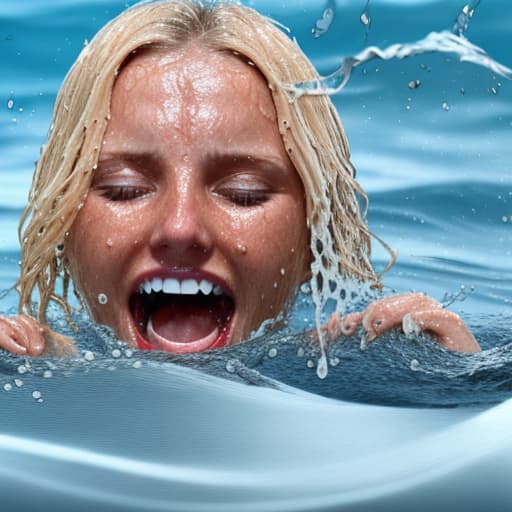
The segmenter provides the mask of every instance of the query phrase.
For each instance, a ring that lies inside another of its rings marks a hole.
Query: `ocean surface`
[[[463,316],[484,349],[479,355],[449,353],[426,336],[410,339],[395,332],[361,350],[360,335],[338,340],[328,349],[328,377],[317,378],[318,350],[304,333],[313,325],[308,293],[300,296],[293,316],[297,331],[263,336],[229,349],[183,357],[131,350],[78,312],[80,357],[69,360],[20,358],[0,353],[0,502],[2,511],[291,511],[510,510],[512,462],[512,60],[512,3],[505,0],[458,1],[414,0],[312,0],[243,2],[286,25],[326,79],[320,84],[294,84],[298,93],[311,93],[320,86],[329,89],[346,127],[358,179],[370,197],[368,219],[371,229],[399,253],[397,263],[384,275],[385,293],[424,291]],[[135,2],[107,0],[0,0],[0,313],[14,313],[18,299],[13,286],[18,274],[17,222],[25,204],[33,168],[49,127],[54,99],[65,74],[83,46],[105,22]],[[388,254],[375,244],[375,267],[384,269]],[[51,315],[55,324],[65,331],[62,315],[56,309]]]

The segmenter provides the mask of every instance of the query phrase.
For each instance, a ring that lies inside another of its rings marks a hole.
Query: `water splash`
[[[469,3],[464,6],[461,11],[458,15],[452,29],[452,32],[460,37],[464,37],[466,31],[468,30],[470,21],[472,18],[481,0],[476,0]]]
[[[423,39],[412,43],[395,44],[383,49],[373,46],[368,47],[356,55],[344,58],[340,66],[335,72],[320,79],[293,84],[285,84],[284,88],[296,98],[305,94],[310,95],[336,94],[344,88],[349,80],[353,69],[362,64],[375,59],[390,60],[395,58],[400,59],[428,53],[449,53],[457,55],[461,62],[470,62],[482,66],[507,79],[512,79],[512,69],[492,59],[484,50],[463,37],[447,31],[432,32]]]
[[[329,29],[334,19],[335,11],[335,0],[329,0],[327,6],[324,10],[321,18],[316,21],[315,25],[312,29],[312,35],[314,38],[318,38],[325,34]]]
[[[371,25],[370,4],[370,0],[367,0],[364,8],[360,15],[360,22],[365,28],[365,42],[367,41]]]

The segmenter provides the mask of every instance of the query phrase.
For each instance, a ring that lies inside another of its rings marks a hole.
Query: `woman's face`
[[[309,255],[304,193],[301,181],[287,155],[279,133],[274,106],[267,84],[257,70],[236,57],[194,45],[179,51],[149,51],[133,58],[120,73],[112,93],[111,114],[90,192],[73,225],[66,247],[71,274],[97,322],[113,327],[118,337],[142,348],[156,348],[178,353],[194,352],[240,342],[266,319],[275,317],[308,273]]]

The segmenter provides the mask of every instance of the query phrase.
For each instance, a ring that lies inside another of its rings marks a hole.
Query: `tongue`
[[[181,343],[185,344],[195,342],[200,340],[205,342],[212,337],[211,342],[212,344],[218,336],[219,328],[218,322],[216,316],[212,310],[208,308],[202,307],[184,301],[182,302],[175,302],[163,305],[155,312],[150,317],[147,331],[149,340],[158,346],[163,342]]]

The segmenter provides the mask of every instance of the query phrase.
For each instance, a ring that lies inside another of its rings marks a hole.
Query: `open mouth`
[[[188,353],[223,347],[227,343],[235,306],[233,300],[221,286],[206,279],[156,278],[144,280],[139,286],[137,291],[130,297],[130,311],[135,322],[137,342],[141,349],[154,349],[177,353]]]

